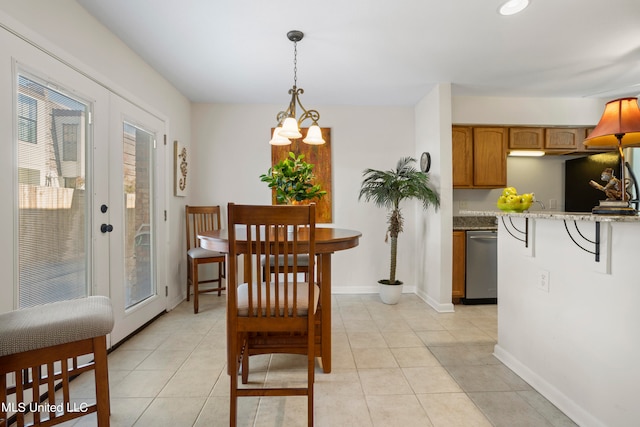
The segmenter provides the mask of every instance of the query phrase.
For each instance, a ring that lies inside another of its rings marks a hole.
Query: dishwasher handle
[[[470,234],[469,239],[488,240],[496,240],[498,236],[494,235],[490,236],[478,235],[471,235]]]

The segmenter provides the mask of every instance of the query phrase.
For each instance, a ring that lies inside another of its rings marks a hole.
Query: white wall
[[[452,122],[456,124],[489,125],[574,126],[593,126],[598,123],[607,100],[592,98],[510,98],[488,97],[453,97]],[[520,193],[534,192],[537,199],[542,201],[548,210],[555,199],[557,207],[553,210],[564,210],[564,161],[577,156],[566,156],[548,155],[541,158],[518,158],[508,157],[507,162],[507,185],[516,187]],[[455,216],[462,210],[496,210],[495,204],[502,190],[464,189],[456,189],[453,193],[453,211]],[[538,204],[531,209],[541,209]]]
[[[357,202],[363,170],[367,168],[382,169],[394,168],[399,157],[416,155],[414,112],[412,107],[354,107],[313,105],[321,114],[320,126],[331,128],[332,141],[333,207],[333,224],[338,227],[359,230],[363,234],[358,247],[333,255],[333,293],[377,292],[377,281],[388,276],[389,262],[389,246],[384,241],[386,230],[386,212],[371,203]],[[270,191],[260,180],[259,175],[266,172],[271,163],[269,139],[271,127],[275,126],[275,116],[285,105],[226,105],[194,104],[192,110],[193,157],[192,162],[195,184],[189,200],[194,203],[213,203],[225,206],[230,202],[271,204]],[[416,259],[414,255],[416,228],[416,210],[409,204],[403,211],[406,220],[404,233],[399,237],[397,276],[411,288],[416,286]]]
[[[440,207],[436,210],[432,208],[425,212],[420,204],[416,203],[417,217],[417,232],[415,237],[418,286],[417,293],[438,311],[453,311],[451,300],[452,275],[452,189],[451,140],[451,85],[442,83],[420,101],[415,110],[416,120],[416,159],[424,151],[431,153],[432,165],[429,174],[432,184],[440,196]]]
[[[562,219],[529,218],[529,228],[534,240],[529,248],[509,235],[500,220],[498,236],[498,343],[494,351],[498,358],[581,426],[636,426],[640,417],[640,408],[637,403],[640,380],[640,366],[637,362],[640,346],[637,329],[640,319],[637,302],[640,297],[637,275],[637,243],[640,238],[640,224],[635,217],[634,222],[601,222],[601,261],[596,263],[595,257],[576,246],[568,236]],[[587,239],[595,240],[595,221],[578,221],[577,225]],[[594,250],[594,245],[581,240],[569,218],[567,226],[586,249]],[[548,272],[548,292],[539,288],[539,278],[542,271]],[[524,218],[514,218],[515,226],[524,231]]]
[[[191,139],[190,124],[190,102],[123,43],[98,22],[73,0],[42,1],[36,0],[0,0],[0,23],[36,43],[122,97],[161,118],[167,123],[167,138],[170,144],[177,139],[188,145]],[[182,299],[184,292],[185,269],[184,208],[185,199],[174,197],[170,185],[166,190],[168,205],[168,223],[167,260],[160,260],[165,264],[169,289],[169,306],[175,305]],[[13,153],[10,138],[2,147],[2,157],[12,158]],[[173,168],[173,155],[169,155],[163,169],[164,173],[171,175]],[[5,224],[13,223],[12,218],[6,218],[2,217]],[[3,123],[9,123],[11,119],[3,117]],[[14,259],[8,253],[3,259]],[[12,286],[12,283],[5,282],[4,286]],[[12,84],[4,80],[1,84]],[[8,104],[11,99],[2,101]],[[171,185],[172,179],[166,181]]]

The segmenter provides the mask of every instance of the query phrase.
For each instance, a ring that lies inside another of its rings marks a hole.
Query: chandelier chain
[[[294,41],[294,87],[297,87],[297,42]]]

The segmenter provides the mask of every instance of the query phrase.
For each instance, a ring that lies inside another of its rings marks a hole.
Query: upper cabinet
[[[544,145],[545,132],[544,128],[528,127],[516,127],[512,128],[509,128],[509,149],[535,150],[539,150],[543,149]]]
[[[584,140],[592,128],[578,127],[511,127],[509,130],[509,150],[542,150],[549,154],[565,154],[603,151],[600,149],[589,149],[584,146]]]
[[[452,164],[453,186],[461,188],[469,187],[473,187],[473,159],[472,128],[466,127],[452,126]]]
[[[545,150],[559,150],[566,151],[568,150],[573,151],[577,150],[579,145],[584,141],[585,135],[585,128],[547,128],[545,131],[545,144],[544,146]]]
[[[506,186],[506,159],[508,136],[508,128],[502,127],[477,127],[453,126],[452,131],[453,188],[500,188]]]

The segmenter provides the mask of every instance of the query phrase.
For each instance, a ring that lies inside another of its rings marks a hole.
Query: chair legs
[[[225,269],[226,267],[225,262],[218,262],[218,271],[217,278],[209,280],[200,281],[199,276],[199,264],[198,259],[193,259],[188,256],[187,268],[188,272],[187,283],[187,295],[186,299],[190,302],[190,294],[191,286],[193,286],[194,314],[199,313],[199,299],[198,297],[201,292],[210,292],[217,291],[219,297],[222,295],[222,291],[227,288],[223,286],[222,279],[226,278]],[[217,287],[210,290],[200,290],[199,285],[206,283],[217,283]]]

